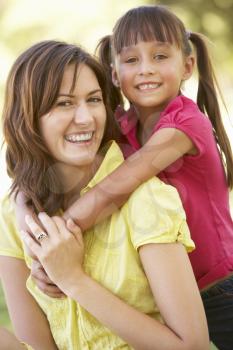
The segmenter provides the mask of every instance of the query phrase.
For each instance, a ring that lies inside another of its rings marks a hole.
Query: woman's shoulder
[[[150,206],[161,210],[163,209],[171,211],[179,212],[181,215],[185,217],[185,215],[181,201],[178,192],[175,187],[170,185],[166,184],[157,177],[155,175],[154,177],[143,183],[132,193],[128,201],[128,205],[132,207],[139,206],[143,211],[143,205],[149,204]]]
[[[175,187],[166,184],[156,177],[154,177],[138,187],[130,197],[126,205],[128,222],[130,229],[131,240],[135,248],[148,243],[169,243],[180,242],[185,245],[187,250],[190,251],[194,249],[194,244],[190,237],[190,233],[186,221],[186,216],[178,193]]]
[[[4,195],[0,200],[0,232],[1,230],[0,239],[0,255],[14,257],[23,259],[24,258],[22,241],[21,241],[17,227],[16,222],[14,207],[8,195]]]
[[[5,220],[8,221],[12,221],[14,218],[14,210],[12,202],[8,194],[4,194],[0,199],[0,218]]]

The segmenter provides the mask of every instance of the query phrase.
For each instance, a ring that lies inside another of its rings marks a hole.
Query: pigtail
[[[197,97],[197,103],[199,107],[202,112],[207,114],[213,126],[216,141],[219,146],[223,163],[226,167],[227,178],[228,186],[233,189],[233,162],[231,146],[226,132],[222,120],[218,100],[218,96],[217,92],[219,93],[221,98],[223,99],[217,81],[213,68],[209,55],[207,47],[204,38],[201,34],[191,32],[189,36],[190,41],[193,43],[196,49],[197,61],[197,66],[199,75],[199,79]]]
[[[111,105],[114,111],[115,111],[118,105],[124,106],[123,105],[123,98],[119,87],[116,87],[112,82],[112,70],[111,66],[112,62],[111,53],[111,37],[112,36],[108,35],[100,39],[95,51],[97,54],[99,58],[100,63],[103,67],[107,76],[108,83],[109,87],[109,97]]]

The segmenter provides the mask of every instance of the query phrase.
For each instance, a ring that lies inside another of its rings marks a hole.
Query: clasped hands
[[[62,297],[69,294],[69,292],[75,282],[81,279],[85,274],[82,266],[84,255],[84,246],[81,229],[70,218],[66,222],[59,216],[50,217],[45,213],[41,213],[38,215],[39,225],[32,216],[28,215],[24,218],[31,232],[25,230],[21,231],[21,236],[28,249],[32,252],[31,256],[37,258],[38,260],[33,259],[31,270],[31,274],[40,290],[52,297]]]

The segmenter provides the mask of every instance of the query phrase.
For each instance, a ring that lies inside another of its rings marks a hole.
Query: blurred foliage
[[[3,326],[9,329],[11,329],[12,328],[9,317],[5,303],[5,301],[3,291],[0,282],[0,326]]]
[[[188,0],[190,1],[182,0],[164,0],[162,1],[148,1],[147,4],[159,3],[167,6],[177,14],[184,22],[188,30],[200,32],[206,35],[213,43],[212,48],[215,62],[217,66],[221,66],[221,71],[223,68],[223,74],[226,78],[231,80],[231,87],[233,91],[233,10],[233,0]]]

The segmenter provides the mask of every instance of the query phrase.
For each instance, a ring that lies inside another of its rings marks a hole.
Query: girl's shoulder
[[[163,128],[174,128],[179,130],[186,134],[191,140],[197,148],[200,155],[207,149],[211,150],[215,150],[216,143],[215,139],[212,125],[209,119],[206,115],[202,113],[195,102],[190,99],[186,97],[181,95],[174,99],[167,107],[163,112],[157,124],[154,126],[153,133]]]
[[[209,119],[205,114],[201,112],[198,106],[194,101],[187,97],[180,95],[170,102],[166,108],[161,114],[159,121],[156,125],[157,129],[158,127],[165,123],[175,124],[173,125],[185,124],[192,127],[195,126],[206,126],[212,129],[211,123]]]

